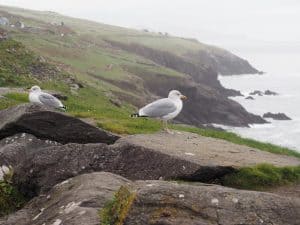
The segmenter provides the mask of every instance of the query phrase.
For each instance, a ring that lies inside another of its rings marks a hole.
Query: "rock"
[[[166,154],[150,149],[125,142],[112,145],[101,144],[69,144],[63,145],[51,143],[50,145],[45,145],[45,141],[37,139],[28,135],[31,141],[20,139],[14,139],[14,143],[6,143],[8,139],[2,139],[0,147],[0,165],[12,166],[14,172],[13,183],[17,186],[22,193],[30,198],[39,194],[47,192],[52,186],[64,180],[79,174],[97,171],[105,171],[118,174],[133,180],[144,179],[187,179],[207,181],[214,180],[234,171],[232,167],[196,163],[191,160],[181,158]]]
[[[127,185],[131,182],[117,175],[106,173],[93,173],[89,174],[86,174],[69,179],[53,187],[47,194],[38,196],[31,201],[21,210],[4,218],[0,219],[0,225],[39,225],[46,224],[53,225],[57,221],[61,221],[61,225],[91,225],[100,224],[99,210],[102,208],[107,201],[111,200],[115,192],[123,185]]]
[[[245,99],[249,100],[253,100],[255,99],[251,96],[246,97]]]
[[[291,165],[296,166],[300,164],[300,159],[282,155],[274,154],[246,146],[235,144],[224,140],[201,136],[196,134],[185,132],[175,132],[174,134],[163,133],[131,135],[121,138],[115,143],[127,143],[146,148],[151,149],[154,151],[174,157],[190,161],[202,166],[217,166],[238,168],[247,166],[251,166],[262,163],[269,163],[279,167]]]
[[[80,120],[62,113],[52,110],[40,105],[25,104],[0,111],[0,139],[22,132],[32,134],[37,137],[43,139],[47,139],[63,143],[104,143],[111,144],[115,142],[119,137],[105,131],[92,126]]]
[[[263,93],[266,95],[278,95],[278,93],[268,90],[267,90]]]
[[[257,90],[256,90],[252,92],[248,95],[254,95],[263,96],[264,94],[264,92]]]
[[[292,119],[283,113],[273,113],[269,112],[264,114],[263,113],[263,118],[271,118],[275,120],[290,120]]]
[[[138,225],[162,224],[167,225],[215,225],[219,224],[226,225],[247,224],[247,225],[270,224],[284,224],[295,225],[300,224],[300,198],[289,198],[268,193],[238,190],[215,185],[210,185],[198,183],[196,184],[179,184],[175,182],[157,181],[141,181],[135,183],[132,192],[135,197],[123,224]]]
[[[162,181],[140,181],[132,182],[114,174],[106,173],[92,173],[78,176],[67,180],[53,187],[47,194],[38,196],[30,201],[23,209],[0,220],[1,225],[28,225],[55,224],[58,220],[61,224],[84,225],[95,225],[112,219],[109,224],[116,224],[117,221],[111,218],[119,218],[123,216],[122,224],[139,225],[161,224],[176,225],[210,225],[217,224],[228,225],[245,224],[249,225],[266,224],[281,224],[298,225],[300,221],[300,198],[290,198],[262,192],[238,190],[215,185],[209,185],[201,183],[190,184]],[[109,206],[119,208],[111,214],[106,212],[103,218],[103,209]]]
[[[250,166],[260,163],[271,163],[277,166],[296,165],[300,164],[299,159],[287,156],[268,153],[244,146],[236,145],[225,141],[202,137],[194,134],[183,133],[174,135],[164,134],[142,135],[129,136],[121,139],[114,144],[110,145],[100,143],[94,144],[78,144],[72,143],[64,145],[54,142],[50,142],[46,140],[39,140],[31,135],[25,134],[26,138],[9,137],[0,141],[0,166],[5,165],[14,169],[13,183],[20,188],[19,189],[22,193],[30,198],[42,193],[46,193],[53,186],[69,178],[85,173],[104,171],[121,175],[129,179],[134,180],[147,179],[151,180],[164,179],[180,179],[192,181],[211,182],[216,182],[224,176],[233,172],[239,167]],[[165,145],[165,140],[169,140],[169,144]]]

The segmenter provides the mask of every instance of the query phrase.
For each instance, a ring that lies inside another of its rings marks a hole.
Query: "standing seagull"
[[[39,86],[33,86],[30,90],[29,96],[29,100],[30,102],[39,104],[47,106],[52,108],[65,110],[65,107],[60,100],[53,96],[47,93],[43,92]]]
[[[173,90],[169,92],[168,98],[165,98],[157,100],[147,105],[140,109],[138,113],[132,114],[132,117],[147,117],[156,118],[162,120],[164,125],[164,129],[169,133],[173,133],[168,129],[167,125],[167,121],[172,119],[176,117],[181,111],[183,106],[183,104],[182,100],[187,98],[186,96],[182,95],[179,91],[175,90]]]

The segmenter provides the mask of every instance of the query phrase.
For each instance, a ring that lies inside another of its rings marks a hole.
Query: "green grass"
[[[28,95],[24,93],[9,93],[4,96],[5,97],[0,98],[0,110],[8,108],[22,103],[28,102]]]
[[[247,146],[261,150],[277,154],[287,155],[292,156],[299,158],[300,158],[300,153],[294,150],[287,148],[267,143],[260,142],[252,139],[247,138],[243,138],[236,134],[231,132],[215,130],[211,129],[206,129],[193,127],[177,125],[173,125],[173,129],[189,132],[195,133],[203,136],[221,139],[237,144]]]
[[[25,202],[26,201],[23,195],[11,184],[12,182],[13,171],[10,167],[10,171],[3,176],[3,180],[0,180],[0,217],[8,214],[16,210],[21,208]]]
[[[127,187],[122,186],[121,187],[115,194],[112,200],[108,201],[100,212],[99,214],[101,219],[101,225],[123,225],[124,222],[134,200],[136,195],[133,191],[132,193]]]
[[[222,184],[226,186],[243,189],[254,190],[262,190],[283,185],[287,185],[296,183],[300,183],[300,166],[291,167],[276,167],[272,165],[268,164],[260,164],[253,167],[245,167],[240,169],[235,173],[228,175],[223,178]]]
[[[16,210],[21,208],[25,202],[25,198],[17,191],[18,190],[8,183],[4,181],[0,181],[0,217],[8,214]]]

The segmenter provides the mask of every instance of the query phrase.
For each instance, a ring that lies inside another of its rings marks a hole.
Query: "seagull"
[[[176,117],[181,111],[183,106],[183,104],[182,100],[186,99],[187,97],[183,95],[178,91],[177,90],[173,90],[169,92],[168,98],[165,98],[157,100],[143,107],[143,108],[139,109],[138,113],[133,114],[130,116],[135,117],[147,117],[154,118],[162,120],[164,128],[164,130],[168,132],[169,133],[173,133],[168,129],[167,125],[167,122],[172,119]]]
[[[30,90],[29,96],[29,100],[30,102],[39,104],[47,106],[52,108],[65,110],[66,109],[65,107],[60,100],[53,96],[47,93],[43,92],[39,86],[33,86]]]

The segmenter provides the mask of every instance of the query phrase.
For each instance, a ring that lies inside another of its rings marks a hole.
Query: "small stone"
[[[232,198],[233,203],[238,203],[239,200],[236,198]]]
[[[211,201],[212,204],[215,205],[219,205],[219,200],[215,198],[214,197]]]

